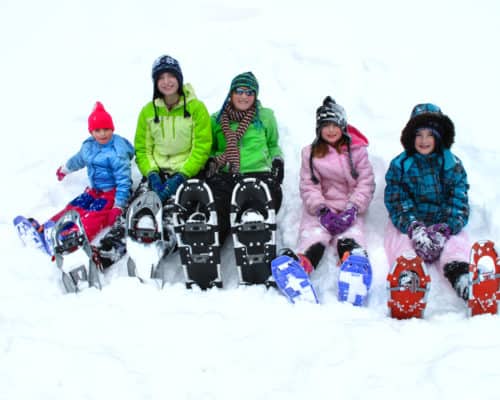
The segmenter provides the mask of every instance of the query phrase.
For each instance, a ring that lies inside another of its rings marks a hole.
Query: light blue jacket
[[[69,159],[66,164],[66,168],[71,172],[87,167],[87,172],[91,187],[98,190],[106,191],[116,188],[115,205],[119,207],[124,207],[127,203],[131,190],[132,183],[131,176],[131,161],[134,156],[134,148],[128,140],[114,133],[111,139],[108,143],[103,145],[99,144],[93,137],[86,139],[83,143],[79,152]]]

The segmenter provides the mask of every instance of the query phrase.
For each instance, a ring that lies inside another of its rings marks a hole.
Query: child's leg
[[[455,235],[450,236],[445,245],[442,251],[438,264],[442,270],[446,264],[454,261],[469,262],[471,247],[472,245],[466,232],[462,230],[461,232]]]
[[[389,221],[386,227],[384,240],[384,244],[386,255],[389,265],[391,265],[395,262],[398,257],[404,254],[407,255],[416,255],[411,241],[408,236],[408,235],[401,232]]]
[[[355,221],[351,227],[341,234],[336,237],[334,243],[337,250],[339,259],[341,259],[346,251],[351,252],[355,248],[361,248],[366,250],[366,242],[364,232],[364,220],[362,217],[358,217]]]

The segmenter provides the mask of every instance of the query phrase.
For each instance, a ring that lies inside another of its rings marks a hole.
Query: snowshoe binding
[[[338,283],[338,299],[342,302],[348,302],[356,306],[361,306],[365,304],[372,281],[372,269],[368,258],[362,255],[350,254],[341,265]]]
[[[390,316],[397,319],[423,318],[428,296],[431,280],[424,263],[421,258],[415,255],[406,257],[402,255],[394,263],[387,277],[387,288],[389,292],[389,297],[388,304]]]
[[[62,272],[62,283],[67,293],[74,293],[79,291],[86,287],[96,287],[101,289],[101,285],[98,273],[98,269],[93,257],[93,251],[84,229],[78,213],[74,210],[70,210],[60,217],[56,223],[50,221],[45,224],[46,239],[53,248],[53,257],[57,266]]]
[[[478,241],[472,245],[469,269],[469,298],[467,303],[468,307],[468,315],[473,316],[487,313],[492,314],[498,314],[498,302],[500,299],[499,285],[500,281],[500,260],[493,241]]]
[[[243,179],[235,185],[232,193],[230,218],[236,262],[238,267],[240,284],[246,285],[255,284],[265,284],[269,286],[275,286],[271,273],[271,261],[276,258],[276,217],[270,192],[267,185],[262,181],[256,178],[249,177]]]
[[[51,256],[53,254],[53,250],[51,247],[50,242],[46,240],[45,235],[45,226],[41,226],[36,219],[32,218],[26,218],[22,216],[18,216],[14,218],[13,223],[20,238],[22,242],[25,246],[34,248],[39,249]]]
[[[160,262],[166,251],[167,247],[167,243],[164,239],[162,224],[163,214],[163,206],[161,200],[155,192],[151,191],[146,191],[138,196],[128,207],[125,223],[126,250],[129,256],[127,263],[128,276],[137,277],[142,283],[153,279],[161,281],[161,288],[165,284],[164,271],[160,266]]]
[[[291,303],[302,302],[302,301],[314,303],[319,303],[316,293],[307,273],[299,261],[292,257],[287,255],[281,255],[273,260],[272,259],[271,266],[272,274],[278,288],[288,299]]]
[[[212,191],[206,183],[198,179],[189,179],[180,186],[176,193],[173,217],[173,224],[182,263],[186,287],[191,289],[194,284],[204,290],[213,287],[222,288],[223,284],[222,280],[220,262],[220,247],[217,214]]]

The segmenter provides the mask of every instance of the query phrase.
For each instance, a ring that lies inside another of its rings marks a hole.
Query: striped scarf
[[[230,173],[238,173],[240,169],[240,155],[238,147],[238,142],[244,134],[255,116],[256,110],[255,105],[246,111],[238,111],[234,109],[230,103],[229,103],[222,112],[221,119],[221,127],[226,140],[226,147],[225,152],[215,158],[218,168],[228,165]],[[230,121],[240,122],[235,132],[230,127]]]

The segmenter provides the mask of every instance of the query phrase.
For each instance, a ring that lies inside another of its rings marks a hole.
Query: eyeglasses
[[[251,89],[236,88],[234,91],[237,95],[241,95],[245,94],[248,96],[253,96],[255,95],[255,91]]]

